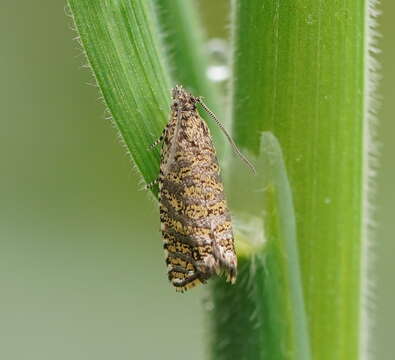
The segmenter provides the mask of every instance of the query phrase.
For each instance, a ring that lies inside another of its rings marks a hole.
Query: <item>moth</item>
[[[248,165],[254,169],[250,162],[242,155],[222,125],[199,97],[195,97],[177,85],[172,91],[171,117],[159,138],[151,147],[161,144],[160,171],[159,177],[146,187],[151,187],[157,183],[159,187],[159,197],[161,229],[169,280],[177,291],[183,292],[199,284],[204,283],[214,274],[226,274],[227,281],[234,284],[237,274],[237,257],[235,251],[231,220],[224,193],[217,156],[207,124],[200,116],[197,109],[198,103],[215,120],[237,152]]]

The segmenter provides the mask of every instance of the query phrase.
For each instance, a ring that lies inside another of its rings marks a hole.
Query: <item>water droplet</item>
[[[207,70],[207,75],[210,80],[214,82],[220,82],[224,81],[228,79],[230,75],[230,69],[228,65],[228,57],[229,53],[227,41],[217,38],[213,38],[207,42],[207,48],[209,55],[210,61],[209,66]]]
[[[207,70],[207,75],[209,79],[215,82],[220,82],[225,80],[229,78],[230,72],[230,71],[229,67],[225,66],[209,66]]]

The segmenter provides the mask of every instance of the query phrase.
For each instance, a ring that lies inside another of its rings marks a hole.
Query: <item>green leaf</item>
[[[108,109],[137,167],[141,172],[146,182],[150,182],[157,177],[159,165],[159,149],[148,150],[149,146],[159,137],[169,117],[170,90],[177,82],[192,90],[196,96],[202,95],[209,106],[216,112],[219,108],[219,92],[206,76],[208,63],[204,48],[204,36],[201,30],[197,12],[192,2],[174,1],[158,1],[155,8],[151,2],[143,1],[111,0],[96,2],[85,0],[68,0],[81,42]],[[219,155],[224,154],[224,145],[223,136],[218,128],[203,110],[201,115],[206,118],[216,143]]]
[[[164,61],[163,54],[159,44],[159,33],[155,23],[155,16],[152,8],[147,1],[110,0],[102,1],[78,0],[68,0],[80,39],[107,106],[134,161],[146,181],[150,182],[157,177],[159,166],[159,149],[149,151],[148,147],[160,136],[161,132],[168,120],[170,97],[170,76]]]

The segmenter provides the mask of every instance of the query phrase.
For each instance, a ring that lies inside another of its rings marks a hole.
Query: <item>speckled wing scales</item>
[[[226,273],[228,281],[233,283],[236,279],[237,259],[235,254],[231,221],[224,194],[218,163],[209,130],[206,124],[199,115],[196,109],[198,99],[189,94],[181,87],[177,86],[173,91],[173,101],[170,121],[165,132],[162,145],[159,184],[159,191],[161,227],[169,279],[178,291],[184,291],[206,281],[214,274]]]

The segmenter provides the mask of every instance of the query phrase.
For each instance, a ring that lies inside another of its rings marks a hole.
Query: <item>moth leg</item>
[[[151,150],[157,146],[163,141],[168,125],[166,125],[161,134],[159,138],[154,141],[148,148],[148,150]]]
[[[162,134],[158,139],[153,142],[148,148],[148,150],[151,150],[160,144],[163,140],[164,136]]]
[[[158,184],[159,180],[159,178],[156,179],[149,183],[145,185],[144,189],[147,190],[151,189],[153,187]]]

